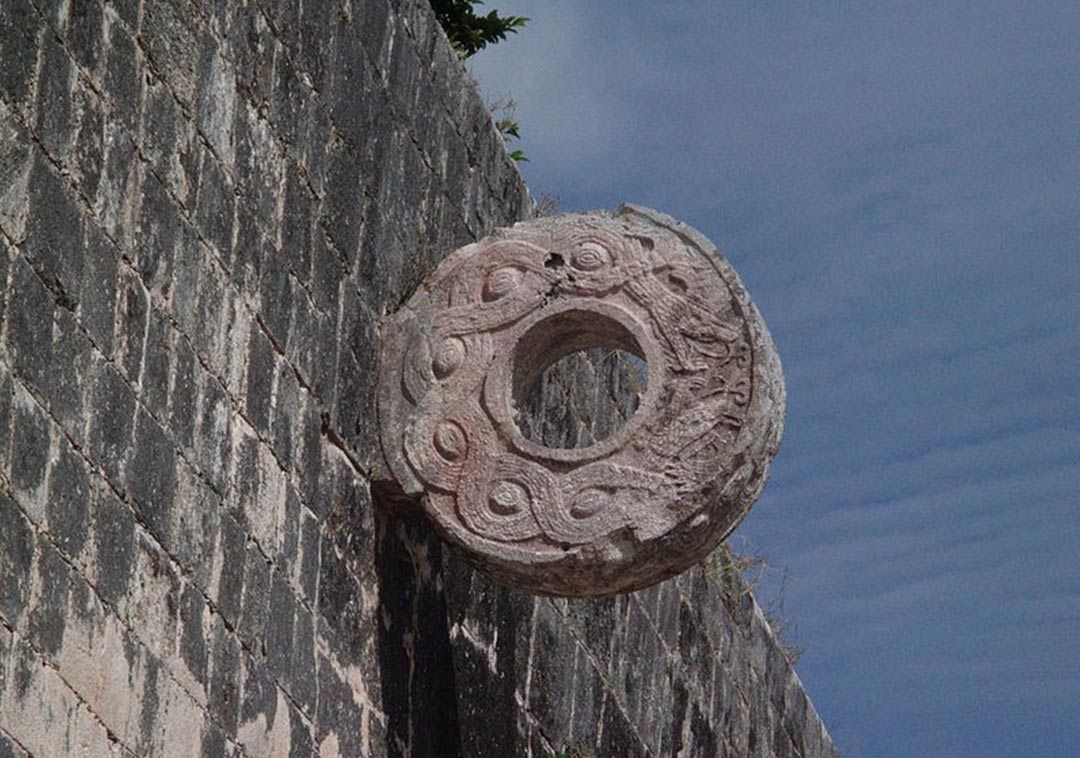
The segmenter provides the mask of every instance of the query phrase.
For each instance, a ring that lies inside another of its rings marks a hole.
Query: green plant
[[[517,121],[510,117],[496,119],[496,127],[504,137],[511,137],[516,139],[520,139],[519,129],[519,125]]]
[[[520,140],[520,126],[515,116],[517,103],[512,98],[504,97],[488,103],[488,108],[494,115],[496,128],[505,140],[513,139]],[[510,152],[511,159],[521,162],[529,162],[522,150],[517,149]]]
[[[512,16],[500,16],[495,9],[484,15],[476,14],[475,6],[482,5],[482,0],[431,0],[431,5],[441,26],[445,32],[452,46],[462,58],[468,58],[488,45],[504,40],[509,33],[515,33],[529,21],[528,17]]]

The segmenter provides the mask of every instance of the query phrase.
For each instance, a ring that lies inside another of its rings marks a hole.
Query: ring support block
[[[452,253],[399,311],[381,324],[378,406],[382,450],[389,471],[406,493],[419,497],[427,514],[445,538],[461,547],[473,562],[514,587],[546,594],[584,596],[634,590],[659,582],[699,562],[738,524],[759,495],[782,434],[785,395],[780,364],[772,340],[733,268],[707,239],[684,224],[652,210],[626,204],[613,213],[570,214],[520,223]],[[595,347],[617,348],[639,358],[648,381],[636,413],[609,437],[583,448],[552,448],[523,436],[516,416],[546,367],[572,352]]]

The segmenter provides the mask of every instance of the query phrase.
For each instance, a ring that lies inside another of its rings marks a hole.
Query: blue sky
[[[520,34],[477,55],[470,66],[489,99],[508,95],[517,100],[527,178],[535,194],[554,193],[564,211],[612,207],[625,200],[656,207],[694,225],[721,246],[740,272],[779,345],[789,392],[788,430],[768,488],[735,537],[790,571],[785,603],[806,648],[799,673],[845,756],[1076,756],[1080,748],[1080,3],[819,3],[490,1],[487,6],[533,18]]]

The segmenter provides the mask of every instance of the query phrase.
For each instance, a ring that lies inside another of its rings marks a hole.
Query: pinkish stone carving
[[[381,442],[388,469],[406,493],[421,496],[424,509],[446,539],[460,546],[473,561],[515,586],[532,591],[563,595],[592,595],[636,589],[672,576],[704,558],[742,519],[760,492],[783,430],[784,392],[779,360],[765,326],[731,266],[705,237],[668,216],[636,206],[623,206],[614,213],[573,214],[520,223],[452,253],[398,312],[382,324],[378,404]],[[516,410],[547,366],[575,351],[602,346],[619,348],[645,360],[648,386],[635,414],[608,438],[582,449],[548,448],[523,436],[515,420]]]

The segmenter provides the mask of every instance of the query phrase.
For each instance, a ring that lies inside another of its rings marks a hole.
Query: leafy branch
[[[431,0],[431,5],[452,46],[462,58],[468,58],[488,45],[504,40],[509,33],[515,33],[528,22],[529,18],[518,16],[500,16],[495,9],[484,15],[476,14],[475,6],[482,5],[482,0]]]

